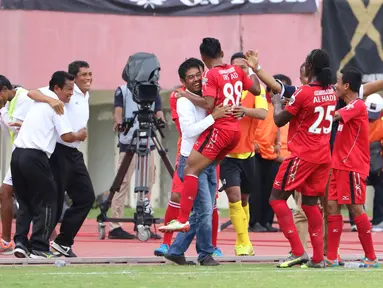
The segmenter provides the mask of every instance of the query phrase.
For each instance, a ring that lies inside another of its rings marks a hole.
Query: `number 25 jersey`
[[[237,66],[222,64],[223,65],[216,66],[206,72],[202,80],[202,95],[216,98],[214,107],[220,105],[218,104],[237,106],[240,104],[243,89],[244,90],[248,90],[254,84],[241,68]],[[221,118],[215,120],[213,127],[220,129],[224,129],[234,131],[240,131],[239,119],[231,115],[228,117]]]
[[[294,116],[290,122],[288,136],[288,148],[292,156],[296,156],[305,161],[317,164],[331,162],[330,141],[332,124],[336,106],[337,98],[334,89],[330,86],[324,91],[318,83],[310,83],[310,84],[302,86],[296,90],[286,106],[285,110]]]

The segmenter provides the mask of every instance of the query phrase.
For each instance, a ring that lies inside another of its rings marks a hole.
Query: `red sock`
[[[323,231],[323,220],[321,212],[318,205],[310,206],[302,205],[302,208],[305,213],[307,217],[308,223],[308,230],[313,248],[313,253],[312,262],[317,263],[322,262],[324,258],[324,254]]]
[[[180,204],[175,202],[169,201],[167,209],[165,214],[164,221],[165,225],[166,225],[171,221],[177,219],[179,212]],[[163,244],[166,244],[170,246],[173,234],[173,232],[166,232],[165,234],[164,232]]]
[[[198,177],[193,175],[185,175],[184,180],[184,188],[182,194],[181,193],[180,210],[179,215],[177,219],[180,223],[185,223],[188,221],[194,202],[196,196],[198,191]]]
[[[368,259],[372,261],[376,259],[376,257],[373,244],[371,232],[371,225],[369,221],[368,217],[366,213],[365,213],[358,216],[354,217],[354,221],[357,227],[357,228],[359,239],[363,247],[365,254],[365,255]]]
[[[219,221],[218,211],[216,207],[215,206],[213,211],[212,218],[212,244],[215,249],[217,246],[218,229]]]
[[[336,260],[338,256],[338,250],[341,236],[343,228],[343,219],[342,215],[328,215],[327,219],[328,219],[328,236],[327,243],[328,241],[327,258],[330,260]]]
[[[290,210],[287,205],[287,202],[284,200],[274,200],[270,202],[270,203],[277,217],[280,228],[290,243],[292,250],[292,254],[295,256],[300,256],[304,254],[304,249],[299,237],[299,235],[297,232],[295,224],[294,226],[293,216]]]

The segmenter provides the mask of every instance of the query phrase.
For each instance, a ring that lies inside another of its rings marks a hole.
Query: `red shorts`
[[[175,169],[172,181],[172,185],[171,192],[174,193],[181,193],[183,190],[183,183],[179,177],[178,172],[177,174],[178,168],[178,164],[180,155],[177,155]]]
[[[199,137],[195,143],[193,149],[197,151],[207,158],[211,160],[216,160],[220,161],[224,159],[229,152],[237,145],[240,139],[240,131],[223,130],[223,129],[212,128],[204,131]]]
[[[292,156],[285,159],[280,166],[279,170],[274,182],[273,187],[275,189],[285,191],[293,191],[295,190],[307,196],[324,196],[326,187],[328,180],[331,167],[331,162],[320,164],[316,164],[305,161],[296,157]]]
[[[332,174],[329,185],[328,200],[336,201],[340,204],[365,204],[366,196],[366,182],[367,176],[356,172],[341,170],[333,169]]]

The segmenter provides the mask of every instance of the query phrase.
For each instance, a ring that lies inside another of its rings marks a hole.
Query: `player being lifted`
[[[320,196],[324,194],[331,166],[331,158],[329,140],[337,98],[331,86],[331,73],[329,56],[323,50],[315,49],[307,56],[305,63],[305,70],[310,83],[297,89],[283,111],[281,107],[281,98],[279,94],[273,97],[274,109],[274,121],[279,128],[290,122],[288,137],[288,147],[292,155],[282,163],[275,179],[270,199],[270,203],[277,217],[281,230],[289,241],[292,249],[291,254],[277,267],[284,268],[291,267],[298,264],[303,264],[307,262],[306,267],[325,268],[323,252],[323,228],[322,215],[317,203]],[[309,232],[313,249],[313,256],[310,261],[304,249],[294,224],[292,215],[286,201],[294,190],[302,193],[302,208],[308,219]],[[250,51],[247,54],[249,65],[256,71],[260,71],[256,52]]]
[[[182,85],[181,89],[190,91],[196,94],[201,95],[202,86],[201,81],[204,69],[204,65],[201,60],[194,58],[190,58],[189,61],[185,61],[179,68],[178,72]],[[164,223],[167,224],[178,217],[181,194],[183,187],[183,183],[179,177],[178,173],[174,173],[172,184],[172,191],[164,219]],[[181,154],[181,145],[182,135],[181,128],[177,111],[177,91],[171,93],[170,98],[170,108],[173,120],[176,126],[176,128],[179,134],[179,138],[177,142],[177,152],[175,170],[176,172],[178,169],[178,165]],[[218,225],[219,225],[218,212],[216,207],[214,206],[212,218],[212,242],[214,249],[213,256],[223,256],[221,250],[217,247]],[[153,251],[156,256],[163,256],[168,253],[172,238],[174,232],[164,232],[163,244],[158,248]],[[194,71],[195,66],[200,67],[200,71],[195,74]],[[217,167],[217,179],[219,179],[219,167]],[[219,188],[217,184],[217,191]]]
[[[240,138],[240,130],[238,118],[233,116],[218,119],[211,128],[204,131],[196,142],[186,164],[185,170],[184,185],[180,205],[180,213],[178,219],[172,221],[167,225],[159,228],[161,232],[170,231],[186,231],[190,228],[188,220],[198,188],[198,175],[204,169],[213,161],[220,162],[237,144]],[[260,94],[260,90],[259,83],[253,83],[241,69],[241,67],[224,64],[223,59],[223,53],[219,40],[212,38],[204,38],[200,48],[201,57],[203,61],[209,69],[203,79],[203,97],[180,91],[181,96],[187,97],[193,104],[208,110],[210,113],[218,104],[237,106],[240,104],[241,96],[243,90],[248,90],[254,95]],[[232,222],[236,230],[246,225],[246,216],[241,204],[241,195],[239,187],[230,192],[227,192],[231,210],[235,210],[235,213],[230,213]],[[243,238],[249,238],[247,230],[243,232]]]

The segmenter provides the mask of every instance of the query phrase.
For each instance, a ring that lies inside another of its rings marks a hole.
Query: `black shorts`
[[[256,188],[256,183],[253,182],[256,181],[256,169],[255,165],[254,156],[246,159],[239,159],[226,157],[220,164],[220,178],[223,185],[221,189],[224,190],[231,187],[238,186],[241,188],[241,194],[250,194],[252,189]]]

